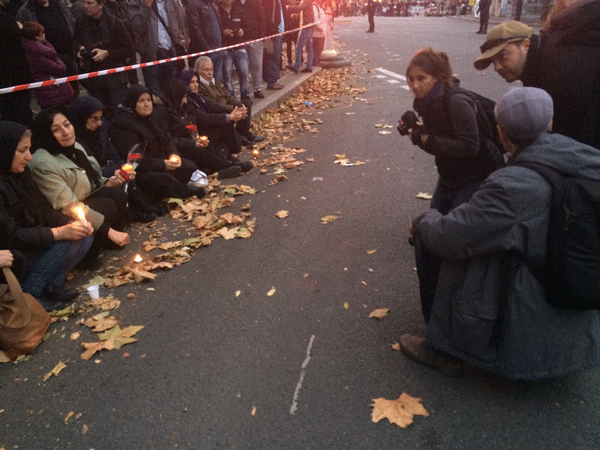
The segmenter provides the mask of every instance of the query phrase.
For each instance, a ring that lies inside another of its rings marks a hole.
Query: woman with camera
[[[458,81],[454,77],[447,55],[429,48],[423,48],[414,55],[409,64],[406,72],[408,84],[415,96],[413,108],[422,119],[422,123],[417,121],[417,117],[411,111],[404,114],[398,128],[401,134],[408,135],[412,143],[434,156],[439,178],[432,199],[430,207],[446,214],[462,203],[468,201],[484,179],[503,164],[501,153],[491,142],[483,137],[479,129],[476,103],[466,92],[458,87]],[[428,251],[418,239],[414,239],[415,255],[420,285],[421,300],[425,320],[428,321],[436,289],[440,266],[440,259]]]

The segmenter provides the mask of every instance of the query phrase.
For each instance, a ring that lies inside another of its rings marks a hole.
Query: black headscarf
[[[41,111],[36,118],[33,126],[32,147],[33,151],[43,148],[53,155],[57,156],[62,154],[72,161],[78,166],[84,170],[91,184],[93,190],[99,188],[102,184],[99,174],[94,170],[88,158],[84,152],[75,148],[74,144],[68,147],[63,147],[56,139],[51,129],[53,121],[56,115],[63,114],[60,110],[53,108]]]
[[[167,84],[163,90],[163,98],[166,102],[168,107],[179,113],[182,113],[182,101],[185,96],[190,92],[189,83],[186,86],[185,82],[175,79]]]
[[[130,109],[133,113],[137,114],[136,109],[137,102],[143,93],[148,93],[152,95],[149,89],[144,86],[140,84],[134,84],[127,89],[122,103],[126,108]]]
[[[0,173],[3,175],[11,173],[12,164],[17,147],[27,127],[18,123],[7,121],[0,121]]]
[[[144,93],[149,93],[152,98],[151,90],[140,84],[134,84],[127,89],[122,104],[136,119],[141,121],[152,133],[152,138],[157,140],[161,146],[168,146],[169,142],[168,138],[165,135],[165,131],[161,129],[155,118],[154,112],[145,117],[140,116],[136,110],[137,103],[139,99]]]
[[[88,119],[95,113],[99,111],[103,111],[105,108],[101,101],[91,96],[81,96],[73,101],[67,112],[67,116],[69,120],[73,125],[78,139],[89,153],[97,158],[102,154],[102,149],[100,139],[100,126],[93,131],[88,130],[86,126]]]
[[[207,113],[211,113],[205,101],[202,96],[197,93],[193,94],[189,89],[187,94],[189,100],[204,112]],[[189,69],[188,70],[184,70],[179,74],[178,79],[182,81],[189,88],[190,82],[195,75],[199,81],[201,77],[196,73]]]

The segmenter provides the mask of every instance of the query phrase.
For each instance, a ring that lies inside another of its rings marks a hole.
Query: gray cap
[[[534,139],[549,129],[553,116],[553,102],[551,96],[545,91],[539,88],[527,87],[519,87],[509,91],[496,103],[494,111],[496,120],[498,124],[509,136],[515,139],[524,141]]]

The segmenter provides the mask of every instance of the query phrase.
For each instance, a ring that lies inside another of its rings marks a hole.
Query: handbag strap
[[[31,315],[30,308],[19,282],[9,267],[3,267],[2,269],[6,280],[15,302],[21,312],[23,320],[22,326],[26,325],[30,321]]]

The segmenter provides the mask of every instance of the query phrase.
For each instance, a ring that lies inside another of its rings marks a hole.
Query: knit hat
[[[496,103],[494,111],[497,124],[512,138],[521,141],[525,141],[535,139],[541,134],[549,129],[553,115],[553,103],[552,99],[548,93],[542,89],[530,87],[519,87],[509,91]]]
[[[495,26],[487,35],[486,40],[480,48],[482,54],[474,63],[474,67],[478,70],[485,70],[491,63],[493,58],[510,43],[520,41],[527,38],[531,38],[534,29],[523,23],[518,21],[507,21]]]

